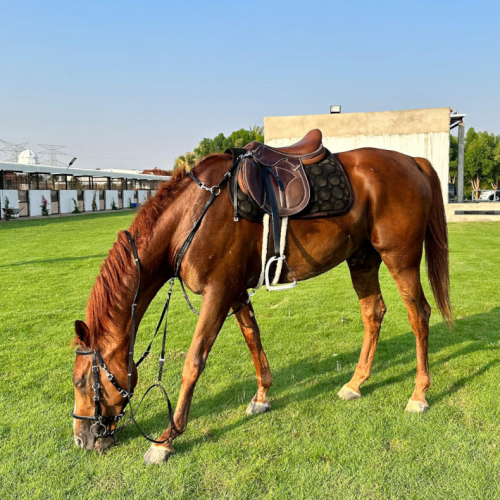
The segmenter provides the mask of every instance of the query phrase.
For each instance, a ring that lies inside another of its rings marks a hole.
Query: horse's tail
[[[451,330],[453,326],[453,320],[452,316],[449,292],[450,285],[449,272],[449,252],[446,219],[441,187],[439,177],[429,161],[423,158],[415,158],[415,160],[422,169],[429,179],[432,191],[432,201],[426,230],[425,241],[426,265],[429,280],[435,299],[438,308],[443,318]]]

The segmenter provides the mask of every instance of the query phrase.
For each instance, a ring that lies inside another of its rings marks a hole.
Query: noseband
[[[179,280],[186,300],[190,308],[194,313],[199,314],[189,301],[180,273],[182,261],[206,213],[230,178],[233,170],[237,167],[242,157],[231,151],[233,155],[233,165],[217,186],[208,187],[190,172],[185,173],[197,184],[200,189],[210,192],[211,196],[205,205],[201,214],[177,254],[174,271],[174,278],[169,279],[170,285],[167,299],[153,337],[146,350],[135,365],[137,369],[149,354],[153,343],[165,317],[162,347],[159,363],[159,371],[157,380],[146,391],[136,409],[137,412],[144,399],[153,388],[157,387],[162,391],[168,406],[170,425],[170,434],[165,440],[154,440],[145,434],[136,420],[131,402],[134,393],[131,389],[134,360],[134,350],[136,335],[136,314],[141,285],[141,265],[134,239],[129,232],[125,231],[138,272],[139,278],[131,310],[131,332],[129,348],[127,383],[127,391],[121,387],[107,367],[98,350],[76,350],[76,355],[91,356],[92,361],[94,416],[85,416],[72,413],[74,419],[93,421],[91,429],[96,428],[96,437],[112,436],[128,424],[108,431],[108,426],[121,420],[125,413],[125,409],[128,405],[130,409],[130,419],[146,439],[154,443],[161,444],[169,440],[174,427],[172,407],[167,393],[162,384],[162,378],[165,359],[167,328],[167,316],[175,278]],[[103,370],[107,378],[125,400],[124,404],[119,414],[112,416],[102,416],[101,405],[99,368]],[[250,303],[250,296],[237,308],[232,311],[228,316],[234,315]],[[100,432],[101,428],[105,432]]]

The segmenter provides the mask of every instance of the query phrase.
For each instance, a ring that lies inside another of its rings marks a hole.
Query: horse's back
[[[371,148],[363,148],[337,154],[342,163],[352,183],[355,194],[355,199],[368,200],[372,203],[381,203],[389,209],[400,204],[406,205],[410,202],[420,202],[423,206],[429,204],[432,198],[431,184],[427,175],[413,157],[394,151]]]

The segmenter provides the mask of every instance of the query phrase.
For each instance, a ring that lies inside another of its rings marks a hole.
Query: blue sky
[[[327,113],[331,104],[341,104],[343,112],[376,111],[448,106],[467,114],[466,125],[500,134],[500,36],[499,32],[500,2],[432,1],[328,2],[324,1],[210,2],[93,1],[45,2],[0,0],[0,138],[15,142],[45,143],[64,144],[69,155],[78,156],[79,167],[128,168],[171,167],[176,156],[194,148],[200,139],[262,123],[265,116]]]

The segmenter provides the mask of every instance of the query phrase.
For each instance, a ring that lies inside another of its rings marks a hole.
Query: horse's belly
[[[349,257],[355,249],[355,244],[352,240],[350,233],[336,219],[326,218],[325,219],[295,220],[290,221],[287,238],[287,247],[285,251],[288,263],[296,279],[303,280],[317,276],[337,266]],[[286,277],[284,272],[279,282],[292,281],[291,274]]]

